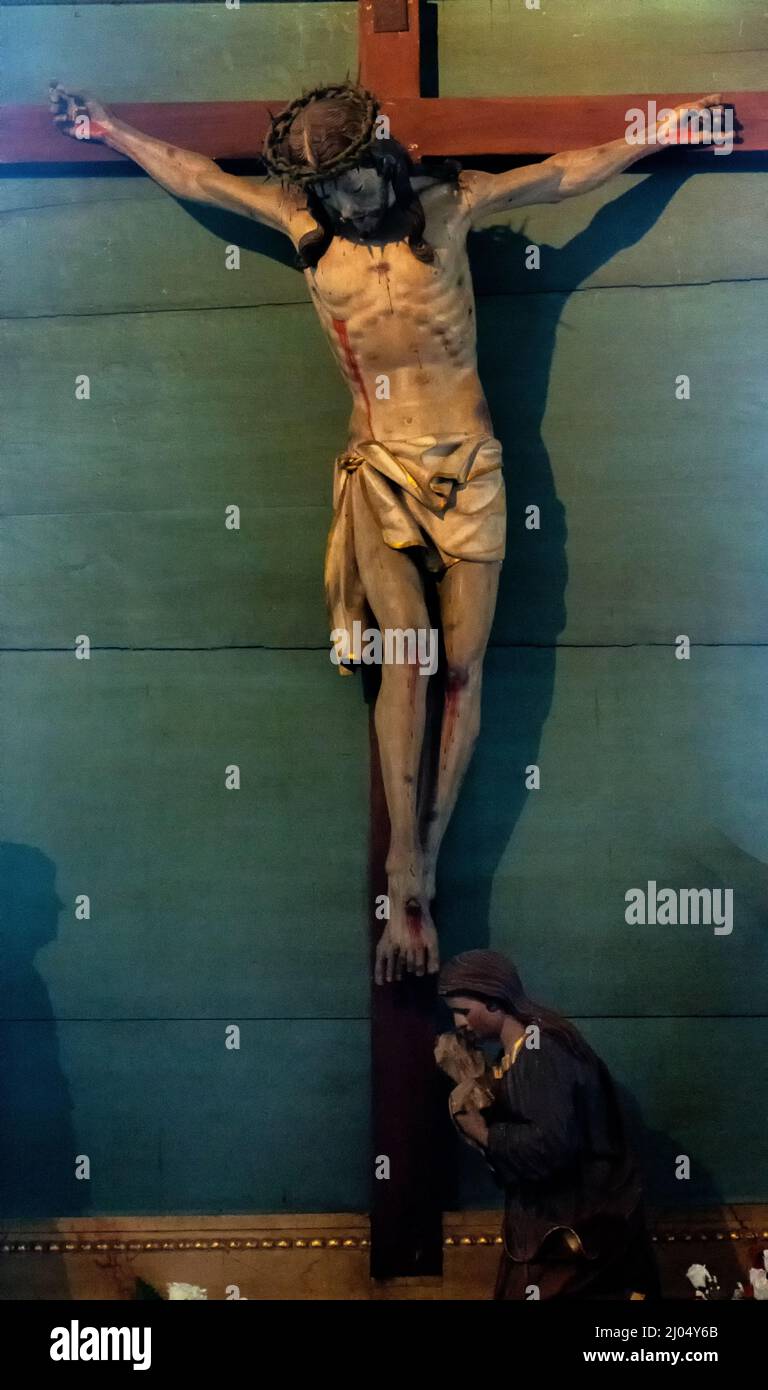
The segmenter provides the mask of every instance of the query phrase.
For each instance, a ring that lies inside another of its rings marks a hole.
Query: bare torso
[[[466,247],[466,228],[459,214],[458,194],[451,184],[432,186],[421,195],[427,223],[425,237],[436,253],[432,266],[416,258],[405,240],[356,241],[337,235],[315,269],[304,272],[317,312],[353,396],[349,440],[418,438],[425,435],[491,433],[491,423],[485,398],[477,373],[474,295]]]

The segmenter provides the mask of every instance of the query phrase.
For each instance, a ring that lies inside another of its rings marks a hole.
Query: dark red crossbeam
[[[701,98],[701,92],[574,97],[520,98],[384,98],[381,109],[390,117],[392,133],[415,155],[539,155],[594,145],[620,136],[626,128],[626,111],[655,99],[658,109]],[[266,102],[120,103],[112,107],[116,115],[144,132],[217,159],[253,159],[259,157],[270,116],[285,104],[284,98]],[[125,158],[103,145],[65,138],[55,127],[45,106],[7,106],[0,108],[0,165],[111,163]],[[768,152],[768,92],[723,92],[724,100],[733,103],[742,128],[739,151]]]

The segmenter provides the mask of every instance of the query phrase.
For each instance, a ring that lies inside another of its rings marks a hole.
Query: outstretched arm
[[[55,122],[63,133],[73,137],[99,141],[128,156],[163,187],[176,196],[215,206],[250,217],[275,229],[288,233],[300,207],[295,198],[277,183],[266,182],[256,185],[222,171],[212,159],[198,153],[173,146],[139,131],[120,120],[94,99],[70,93],[58,83],[50,89],[51,111]]]
[[[648,127],[643,143],[634,144],[623,138],[590,148],[560,153],[535,165],[526,166],[496,175],[466,170],[460,178],[464,207],[471,225],[492,213],[538,203],[555,202],[584,193],[598,187],[639,160],[660,149],[676,143],[682,113],[707,110],[721,104],[722,99],[718,93],[676,108],[674,120],[663,120]],[[687,137],[689,144],[704,144],[704,134],[692,128]]]

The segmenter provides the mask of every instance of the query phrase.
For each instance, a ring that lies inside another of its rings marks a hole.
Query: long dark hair
[[[459,165],[446,160],[429,167],[414,164],[404,147],[394,139],[375,139],[365,157],[360,160],[361,167],[373,167],[393,190],[395,205],[404,213],[406,224],[406,240],[414,256],[425,264],[433,264],[435,257],[434,249],[425,239],[425,216],[421,201],[410,180],[417,174],[424,174],[442,181],[456,180]],[[335,224],[321,198],[309,183],[307,187],[307,208],[318,224],[317,228],[305,234],[298,244],[299,265],[302,270],[316,267],[330,245],[336,232]]]
[[[510,1008],[506,1001],[473,991],[460,989],[454,992],[465,997],[476,999],[486,1005],[492,1004],[513,1015],[525,1026],[532,1024],[538,1025],[542,1033],[547,1033],[555,1037],[575,1055],[585,1060],[597,1061],[596,1055],[586,1040],[570,1020],[558,1011],[542,1005],[522,994],[516,1003],[514,1008]]]
[[[563,1014],[528,998],[521,989],[521,994],[512,1011],[517,1019],[524,1025],[537,1024],[542,1031],[554,1036],[576,1056],[584,1060],[597,1061],[596,1054],[574,1024]]]

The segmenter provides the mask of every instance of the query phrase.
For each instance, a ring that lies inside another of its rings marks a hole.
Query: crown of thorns
[[[379,106],[373,95],[362,87],[344,84],[316,88],[294,101],[272,119],[263,147],[263,158],[271,172],[291,182],[301,184],[339,175],[358,164],[362,155],[368,150],[374,137],[374,128]],[[354,122],[356,129],[346,146],[335,156],[319,160],[314,157],[309,141],[305,141],[305,159],[297,158],[290,148],[288,137],[292,126],[298,115],[311,104],[331,98],[349,106],[350,125]]]

